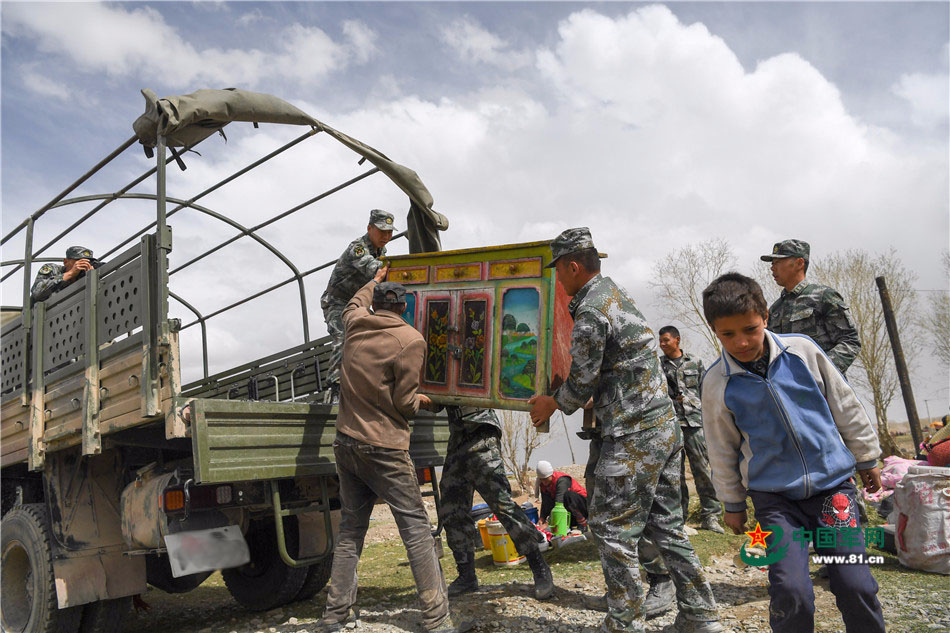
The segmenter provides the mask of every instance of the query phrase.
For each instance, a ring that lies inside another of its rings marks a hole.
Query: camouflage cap
[[[556,262],[561,256],[579,251],[596,248],[595,247],[588,227],[578,227],[565,230],[560,234],[551,242],[552,260],[546,267],[553,268]],[[605,258],[606,254],[598,253],[601,258]]]
[[[396,282],[385,281],[377,284],[373,293],[373,304],[398,304],[406,302],[406,291],[404,286]]]
[[[91,250],[81,246],[71,246],[66,250],[65,259],[84,259],[93,258],[93,253]]]
[[[810,247],[808,243],[804,241],[795,239],[789,239],[774,244],[771,254],[761,256],[760,260],[770,262],[776,259],[793,258],[802,258],[807,262],[809,259]]]
[[[374,209],[370,212],[369,223],[382,231],[391,231],[395,230],[394,217],[391,213],[378,209]]]

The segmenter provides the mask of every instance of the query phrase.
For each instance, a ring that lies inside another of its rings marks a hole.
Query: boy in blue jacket
[[[773,632],[808,633],[814,630],[814,595],[808,567],[809,555],[805,535],[822,528],[835,530],[835,545],[828,547],[816,545],[818,555],[857,554],[857,564],[829,564],[830,586],[849,633],[884,633],[883,615],[877,596],[878,586],[864,561],[864,540],[850,476],[856,467],[868,492],[880,489],[879,445],[874,427],[850,386],[824,353],[808,336],[798,334],[778,335],[767,330],[768,308],[758,283],[738,273],[727,273],[714,280],[703,292],[703,313],[725,350],[705,375],[702,392],[702,416],[715,490],[725,509],[724,523],[738,535],[746,530],[746,495],[752,498],[757,523],[781,528],[782,540],[776,544],[770,536],[768,549],[787,545],[786,555],[769,567],[770,622]]]

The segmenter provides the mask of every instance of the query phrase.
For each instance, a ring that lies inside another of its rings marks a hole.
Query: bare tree
[[[767,303],[770,306],[779,298],[782,288],[776,284],[771,272],[771,263],[759,260],[757,260],[753,267],[752,276],[760,285]]]
[[[537,428],[533,426],[527,413],[518,411],[499,410],[502,427],[501,449],[504,466],[514,474],[522,494],[532,490],[534,481],[529,464],[535,451],[550,442],[555,436],[555,432],[545,433],[539,432]]]
[[[905,356],[913,360],[920,348],[919,338],[913,336],[916,319],[914,284],[917,276],[906,268],[893,250],[883,255],[873,256],[861,249],[834,253],[826,258],[811,264],[810,275],[816,280],[838,290],[848,305],[861,342],[861,349],[855,363],[849,371],[849,379],[858,389],[870,395],[877,423],[879,439],[885,455],[902,455],[888,429],[887,410],[897,393],[899,384],[875,279],[880,274],[885,277],[892,302]]]
[[[927,308],[921,317],[920,322],[921,327],[930,337],[928,342],[932,344],[935,355],[945,368],[950,366],[950,292],[945,288],[932,293],[928,298]],[[950,279],[950,252],[943,252],[942,263],[946,276]]]
[[[718,353],[721,349],[718,340],[706,322],[703,314],[701,293],[713,279],[735,267],[735,257],[727,241],[717,238],[685,246],[670,253],[654,264],[652,285],[656,294],[656,301],[669,316],[681,322],[690,330],[701,335],[708,346]]]

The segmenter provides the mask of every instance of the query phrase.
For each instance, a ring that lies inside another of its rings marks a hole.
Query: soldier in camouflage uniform
[[[31,298],[34,303],[46,300],[54,293],[66,287],[83,276],[85,272],[99,266],[100,262],[94,258],[91,250],[81,246],[72,246],[67,249],[62,266],[56,264],[48,263],[40,267],[31,289]]]
[[[643,604],[644,617],[648,620],[659,616],[672,608],[675,595],[675,589],[658,547],[642,535],[637,548],[638,559],[647,576],[649,584]],[[589,457],[585,471],[585,487],[588,492],[588,500],[593,499],[596,466],[600,456],[603,441],[598,428],[585,429],[577,433],[581,438],[590,440]],[[607,612],[607,595],[585,599],[586,607]],[[592,541],[598,542],[593,532],[589,532]]]
[[[539,549],[539,543],[543,537],[530,521],[523,510],[513,501],[501,454],[501,426],[494,410],[469,407],[448,406],[450,436],[440,485],[441,507],[441,519],[446,531],[446,538],[455,560],[459,577],[448,586],[448,593],[450,597],[478,590],[475,568],[474,542],[478,536],[470,515],[473,499],[473,492],[477,490],[509,534],[519,554],[526,556],[534,577],[536,598],[540,600],[550,598],[555,589],[550,570]]]
[[[643,534],[656,544],[675,584],[679,609],[675,624],[679,632],[715,633],[721,631],[715,600],[695,552],[685,534],[679,495],[679,463],[682,440],[657,356],[655,338],[635,304],[611,279],[600,276],[600,259],[587,227],[565,230],[551,244],[558,280],[572,300],[569,308],[574,319],[571,348],[572,364],[568,378],[552,396],[538,395],[531,398],[531,419],[538,426],[558,409],[570,414],[593,398],[594,412],[604,441],[596,468],[589,524],[598,541],[607,588],[608,611],[600,631],[607,633],[644,631],[644,597],[637,560],[638,541]]]
[[[844,375],[860,351],[861,345],[859,337],[842,296],[835,290],[827,286],[807,282],[805,276],[809,265],[810,245],[802,240],[788,239],[773,245],[772,254],[760,256],[762,261],[771,262],[772,275],[778,285],[784,286],[780,296],[770,307],[767,328],[778,334],[798,333],[810,336],[825,353],[840,372]],[[861,519],[867,521],[867,512],[863,497],[858,494],[856,498]],[[827,575],[827,567],[822,567],[818,573],[822,576]]]
[[[701,507],[701,528],[719,533],[725,533],[718,520],[722,509],[713,487],[705,439],[703,433],[701,413],[700,385],[705,369],[701,360],[692,358],[680,349],[680,332],[673,326],[664,326],[660,331],[661,365],[667,380],[668,388],[684,439],[684,456],[681,469],[681,501],[685,520],[688,515],[689,496],[685,476],[686,459],[688,459]]]
[[[332,339],[332,348],[325,385],[327,403],[338,399],[340,380],[340,369],[343,353],[344,329],[342,317],[343,310],[355,293],[373,278],[376,272],[382,265],[381,259],[386,253],[385,245],[391,240],[394,229],[394,217],[391,213],[374,208],[370,213],[366,234],[350,243],[338,259],[331,273],[327,287],[321,298],[321,304],[328,332]]]
[[[761,260],[771,262],[772,275],[778,285],[783,286],[782,293],[769,309],[768,329],[779,334],[796,333],[808,335],[818,344],[842,374],[846,372],[860,351],[861,345],[856,329],[841,294],[827,286],[807,282],[805,277],[809,263],[810,245],[805,241],[790,239],[775,244],[771,254],[761,256]]]

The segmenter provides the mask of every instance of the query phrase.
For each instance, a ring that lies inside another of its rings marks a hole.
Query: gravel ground
[[[585,607],[585,598],[602,595],[605,589],[599,562],[591,551],[589,563],[586,555],[566,569],[557,563],[551,566],[557,588],[556,598],[543,603],[533,599],[531,585],[523,581],[506,581],[509,574],[485,561],[477,567],[481,591],[451,600],[454,618],[474,621],[476,632],[507,633],[594,633],[603,619],[603,613]],[[174,597],[152,589],[145,598],[154,604],[152,612],[132,614],[126,621],[123,633],[149,633],[171,631],[178,633],[314,633],[326,594],[322,592],[311,601],[291,605],[265,613],[250,613],[235,605],[217,574],[194,594]],[[950,633],[950,577],[897,571],[882,579],[880,592],[888,633]],[[705,568],[716,597],[726,631],[733,633],[765,633],[769,631],[766,572],[737,563],[735,557],[715,556]],[[423,633],[419,613],[409,586],[404,592],[381,599],[370,599],[361,591],[359,633]],[[826,579],[815,579],[817,633],[844,633],[844,627]],[[398,534],[387,506],[378,506],[374,512],[366,544],[398,541]],[[647,632],[674,633],[675,609],[647,623]],[[583,467],[559,467],[575,477],[582,476]],[[434,504],[426,498],[430,517],[435,520]],[[522,494],[515,499],[520,503],[529,498]],[[447,572],[447,581],[455,576]],[[180,597],[188,602],[175,602]]]

